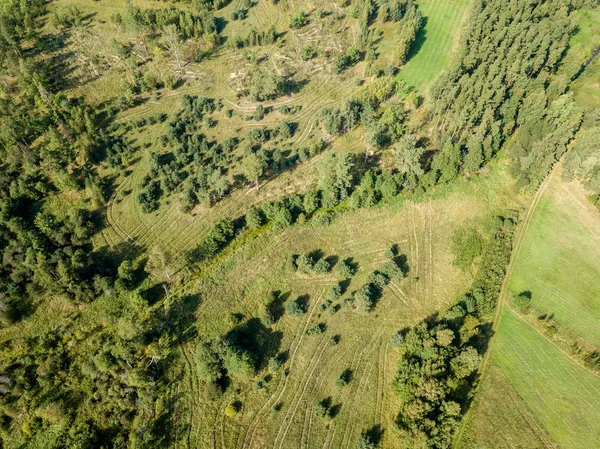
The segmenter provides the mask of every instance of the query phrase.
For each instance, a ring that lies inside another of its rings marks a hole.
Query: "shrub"
[[[393,335],[391,339],[391,342],[394,347],[401,347],[404,343],[404,335],[402,334],[403,333],[399,331]]]
[[[326,329],[326,325],[323,323],[319,323],[314,326],[308,329],[306,333],[311,336],[323,334]]]
[[[346,260],[342,260],[337,266],[337,269],[338,273],[342,278],[346,279],[351,277],[355,274],[355,270],[353,266],[350,264],[349,259],[344,259]]]
[[[234,417],[238,414],[239,408],[239,406],[235,404],[231,404],[227,406],[225,410],[225,415],[230,418]]]
[[[248,228],[252,230],[257,229],[262,226],[263,222],[263,218],[261,213],[258,209],[254,208],[253,207],[246,215],[246,224]]]
[[[271,357],[268,362],[268,369],[270,372],[274,372],[278,370],[281,366],[281,360],[277,357]]]
[[[296,265],[299,271],[304,272],[302,273],[307,273],[312,270],[314,263],[313,259],[307,254],[301,254],[297,257],[296,261]]]
[[[302,48],[300,56],[302,60],[306,61],[311,59],[317,56],[317,51],[312,45],[308,45]]]
[[[285,308],[287,314],[291,316],[300,316],[305,315],[306,311],[303,305],[299,300],[294,300],[286,303]]]
[[[302,11],[290,21],[289,27],[292,29],[298,29],[303,27],[308,24],[308,20],[307,15],[304,11]]]
[[[316,263],[313,268],[313,271],[318,274],[325,274],[331,271],[331,266],[329,262],[323,258],[320,258]]]

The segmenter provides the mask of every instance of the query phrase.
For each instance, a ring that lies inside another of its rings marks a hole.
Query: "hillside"
[[[304,448],[595,447],[600,300],[598,273],[600,202],[598,8],[591,0],[360,0],[299,2],[294,0],[4,0],[0,8],[0,448]]]

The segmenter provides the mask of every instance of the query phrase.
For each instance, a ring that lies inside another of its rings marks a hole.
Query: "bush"
[[[392,336],[391,341],[392,345],[395,347],[401,347],[404,343],[404,335],[401,333],[403,332],[398,331],[397,333]]]
[[[307,335],[314,336],[323,334],[326,329],[326,325],[323,323],[319,323],[314,326],[310,328],[306,331]]]
[[[286,303],[285,307],[286,313],[290,316],[300,316],[305,315],[306,311],[303,304],[298,300],[293,300],[295,301],[290,301]]]
[[[300,56],[302,60],[306,61],[311,59],[317,56],[317,51],[312,45],[308,45],[302,48]]]
[[[529,309],[531,305],[531,292],[527,291],[523,291],[525,292],[522,292],[514,298],[514,303],[517,308],[522,312],[527,312]]]
[[[236,404],[231,404],[227,406],[225,410],[225,415],[230,418],[234,417],[238,414],[239,410],[239,406]]]
[[[329,301],[334,301],[341,296],[342,292],[342,287],[340,283],[337,283],[329,287],[326,294],[326,299]]]
[[[269,372],[274,372],[278,370],[281,366],[282,365],[281,360],[277,357],[271,357],[268,362],[268,368]]]
[[[313,268],[313,271],[318,274],[325,274],[330,272],[331,268],[331,266],[329,262],[323,258],[320,258],[316,263]]]
[[[304,11],[301,11],[298,15],[291,20],[289,26],[292,29],[298,29],[303,27],[308,24],[308,20],[307,15]]]
[[[356,270],[354,268],[350,263],[349,259],[345,259],[338,263],[337,268],[338,273],[342,278],[347,279],[351,277],[355,274]]]
[[[257,229],[263,225],[263,218],[261,212],[257,209],[253,207],[246,215],[246,224],[249,229],[253,230]]]
[[[296,262],[297,269],[301,272],[306,273],[307,273],[313,269],[314,262],[310,255],[306,254],[301,254],[297,257]]]

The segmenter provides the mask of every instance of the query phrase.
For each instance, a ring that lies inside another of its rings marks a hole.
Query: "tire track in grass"
[[[359,353],[357,349],[358,359],[354,358],[353,359],[349,369],[352,369],[354,382],[342,394],[340,400],[343,405],[345,399],[350,397],[354,388],[354,384],[358,390],[359,385],[357,385],[358,371],[361,366],[361,361],[365,352],[370,347],[372,343],[376,343],[376,335],[373,335],[367,344],[363,346]],[[344,433],[342,434],[342,438],[341,445],[337,447],[342,447],[346,436],[347,427],[348,427],[350,419],[351,409],[346,405],[343,409],[348,409],[348,412],[346,413],[347,417],[344,424],[339,424],[344,426]],[[351,400],[352,404],[354,401],[354,396]],[[333,445],[333,438],[330,444]]]
[[[307,449],[310,449],[310,428],[311,430],[313,416],[310,402],[308,402],[305,411],[305,418],[303,424],[303,429],[301,437],[301,448],[303,445],[303,441],[307,440],[306,441],[306,445]],[[321,378],[320,382],[314,384],[311,390],[308,395],[309,398],[313,398],[316,393],[321,389],[326,379],[326,375],[317,376],[316,382],[320,376]],[[337,363],[342,358],[351,350],[352,346],[350,347],[340,354],[339,354],[325,366],[323,368],[320,372],[320,374],[326,371],[326,367],[329,366],[335,367]],[[308,431],[305,439],[304,433],[306,425],[307,417],[309,421]],[[353,340],[354,344],[358,340],[356,336]]]
[[[378,386],[376,407],[374,420],[380,423],[384,428],[383,419],[383,411],[385,399],[385,377],[387,366],[387,354],[389,347],[390,342],[388,340],[385,345],[384,350],[380,352],[378,371]]]
[[[270,404],[274,405],[279,402],[287,386],[289,375],[283,377],[283,383],[279,383],[275,391],[267,400],[255,415],[248,426],[242,440],[242,448],[245,447],[250,447],[256,431],[258,427],[259,421],[266,411],[266,409]],[[290,356],[289,372],[291,372],[296,360],[296,355],[309,324],[325,290],[322,290],[311,310],[301,327],[301,332],[295,335],[290,348],[294,345],[294,341],[298,340]],[[246,446],[246,441],[248,437],[248,433],[250,431],[248,445]],[[282,386],[281,391],[278,392],[280,385]]]
[[[358,387],[354,396],[352,399],[352,403],[353,407],[356,404],[357,398],[364,396],[364,394],[368,385],[370,376],[375,363],[369,363],[369,368],[365,375],[366,367],[364,371],[363,369],[363,374],[360,379]],[[344,447],[344,442],[348,428],[348,421],[344,431],[344,435],[342,441],[342,447],[348,448],[352,439],[352,434],[356,426],[356,422],[354,421],[350,426],[350,430],[348,434],[348,439],[346,444]],[[379,347],[378,354],[383,343],[380,332],[375,339],[375,343],[373,349],[369,352],[369,356],[375,349],[375,348]]]
[[[321,339],[320,348],[318,347],[313,354],[310,361],[307,369],[300,380],[300,385],[304,384],[301,390],[295,392],[292,402],[296,406],[289,408],[276,436],[273,448],[277,447],[280,449],[282,448],[284,442],[293,420],[299,405],[306,391],[306,389],[311,379],[316,368],[319,364],[321,358],[327,345],[328,340],[324,335]],[[281,426],[285,426],[285,429],[281,437],[279,445],[277,446],[277,441],[279,438],[280,433],[283,427]],[[318,352],[319,353],[311,368],[310,362],[312,362],[314,358],[314,354]],[[285,425],[287,419],[287,426]]]
[[[153,237],[155,228],[167,221],[171,218],[176,207],[177,204],[174,200],[170,208],[150,226],[144,226],[146,228],[140,234],[136,235],[136,239],[140,245],[144,245],[147,238]],[[141,224],[131,232],[136,233],[143,225]],[[178,217],[170,223],[176,222],[179,217]]]
[[[114,204],[116,199],[120,193],[131,179],[128,176],[117,188],[114,193],[109,202],[106,212],[107,221],[112,228],[114,229],[116,234],[125,241],[133,241],[132,237],[126,232],[122,229],[118,223],[114,218]]]

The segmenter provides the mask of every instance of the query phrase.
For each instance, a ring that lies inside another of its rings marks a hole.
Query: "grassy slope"
[[[498,340],[491,361],[501,368],[508,380],[530,408],[533,414],[548,431],[554,441],[563,447],[576,448],[600,447],[600,404],[597,399],[600,395],[600,379],[579,366],[570,359],[511,311],[505,310],[501,318]]]
[[[374,312],[368,317],[360,316],[345,308],[333,316],[316,309],[302,318],[283,317],[272,329],[281,333],[280,351],[289,351],[288,376],[277,373],[265,389],[256,392],[251,385],[243,386],[240,392],[230,391],[214,405],[181,405],[180,426],[191,425],[191,446],[210,447],[222,439],[225,447],[274,447],[278,448],[319,447],[326,441],[333,447],[353,447],[360,432],[368,427],[379,424],[385,429],[383,447],[393,448],[399,445],[390,429],[398,408],[397,399],[388,389],[395,370],[395,352],[389,343],[391,335],[404,326],[412,324],[455,300],[469,285],[471,276],[453,267],[449,244],[453,230],[467,222],[479,224],[503,202],[506,178],[499,177],[499,170],[494,170],[481,182],[455,183],[421,204],[408,203],[379,208],[347,212],[330,226],[295,226],[280,233],[262,235],[224,256],[202,279],[188,284],[185,288],[191,293],[199,292],[202,300],[197,313],[199,335],[216,336],[228,328],[226,320],[228,313],[242,313],[248,318],[256,315],[260,303],[270,290],[278,290],[291,298],[308,293],[310,310],[319,304],[323,290],[337,280],[336,274],[309,276],[287,272],[284,262],[289,254],[319,249],[327,256],[352,257],[361,267],[347,290],[352,291],[364,283],[368,274],[384,262],[383,250],[392,243],[398,243],[401,251],[407,255],[410,272],[407,278],[387,287]],[[205,395],[204,386],[194,382],[192,352],[193,346],[185,348],[188,355],[184,396],[188,399]],[[339,415],[331,421],[314,417],[313,408],[318,399],[331,397],[334,404],[341,406]],[[223,418],[223,408],[236,399],[243,403],[243,411],[234,419]],[[347,368],[354,370],[354,380],[344,389],[335,388],[335,379]],[[303,336],[304,330],[320,321],[327,324],[325,335],[316,337]],[[327,345],[329,336],[341,335],[341,343],[333,348]],[[276,416],[272,415],[271,408],[280,401],[282,409]]]
[[[585,196],[577,184],[565,184],[557,181],[551,185],[545,196],[541,200],[526,237],[510,283],[510,289],[515,293],[526,291],[532,291],[532,305],[541,312],[553,314],[556,321],[595,343],[600,345],[600,285],[598,281],[600,273],[600,218],[591,204],[585,202]]]
[[[468,0],[441,1],[437,0],[420,0],[418,3],[425,19],[425,26],[417,36],[417,40],[413,46],[411,58],[399,75],[401,79],[420,90],[426,90],[449,62],[459,34],[469,4]]]

